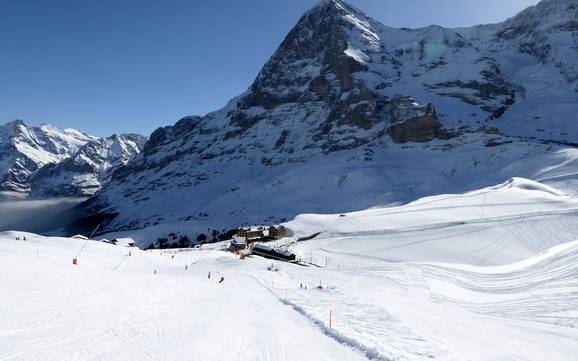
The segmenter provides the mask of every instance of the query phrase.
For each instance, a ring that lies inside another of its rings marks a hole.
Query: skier
[[[208,275],[208,279],[212,278],[211,277],[211,273],[209,270]]]
[[[157,274],[157,270],[155,268],[154,272],[155,276]]]
[[[218,283],[220,284],[220,283],[224,282],[224,276],[222,276],[219,281]]]

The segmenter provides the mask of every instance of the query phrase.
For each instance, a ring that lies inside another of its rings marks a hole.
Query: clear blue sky
[[[317,0],[50,0],[7,0],[0,3],[0,124],[19,118],[30,124],[49,122],[61,127],[74,127],[98,136],[104,136],[117,132],[137,132],[147,135],[158,126],[172,124],[184,115],[204,114],[219,108],[248,87],[260,69],[304,11],[312,7]],[[434,24],[453,27],[502,21],[539,0],[349,0],[355,5],[386,25],[416,27]]]

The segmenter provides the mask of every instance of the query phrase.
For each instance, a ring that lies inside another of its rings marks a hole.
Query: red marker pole
[[[332,311],[330,308],[329,313],[329,327],[332,328]]]

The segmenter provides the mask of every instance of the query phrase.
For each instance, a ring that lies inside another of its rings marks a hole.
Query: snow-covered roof
[[[245,244],[245,237],[234,236],[232,240],[233,243],[238,244]]]
[[[272,251],[273,249],[273,248],[259,243],[254,245],[254,249],[258,249],[266,251]]]
[[[242,227],[238,228],[247,231],[262,231],[268,228],[267,226],[257,226],[253,225],[255,226],[246,227]]]
[[[119,245],[132,245],[136,244],[136,243],[133,238],[127,237],[123,237],[125,238],[116,238],[112,240],[112,242],[116,242]]]

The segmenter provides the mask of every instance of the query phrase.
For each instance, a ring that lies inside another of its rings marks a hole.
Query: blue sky
[[[98,136],[105,136],[117,132],[136,132],[147,135],[159,126],[172,124],[185,115],[203,114],[219,108],[248,87],[260,69],[304,11],[315,5],[316,0],[216,0],[204,1],[182,0],[20,0],[0,1],[0,124],[18,118],[30,124],[49,122],[60,127],[73,127]],[[454,27],[502,21],[528,6],[536,4],[538,0],[349,0],[353,4],[384,24],[395,26],[419,27],[433,24]]]

